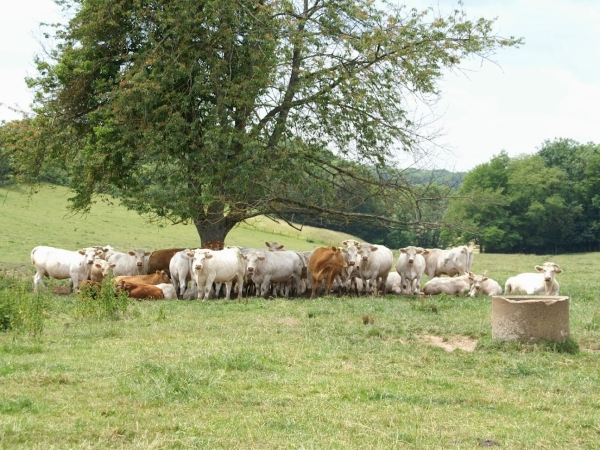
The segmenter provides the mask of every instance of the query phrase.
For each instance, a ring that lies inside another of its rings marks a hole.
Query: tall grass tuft
[[[126,292],[115,292],[114,285],[112,277],[107,277],[103,280],[101,288],[96,286],[84,285],[78,294],[73,313],[75,317],[86,319],[92,319],[100,321],[105,320],[119,320],[127,311],[129,300]]]
[[[48,302],[48,293],[43,291],[38,294],[32,294],[30,282],[8,276],[4,273],[0,273],[0,331],[5,332],[11,331],[15,333],[29,333],[35,340],[40,337],[44,329],[44,317]]]

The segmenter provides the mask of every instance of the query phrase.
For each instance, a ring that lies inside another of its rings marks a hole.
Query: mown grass
[[[571,340],[568,345],[504,343],[491,340],[491,299],[441,296],[422,300],[414,297],[321,298],[316,300],[250,299],[247,304],[233,301],[168,301],[119,303],[107,298],[95,305],[71,295],[45,294],[42,333],[11,330],[0,332],[0,442],[1,448],[125,448],[129,449],[228,448],[410,448],[474,448],[483,442],[494,442],[507,449],[597,449],[600,436],[600,306],[600,282],[595,274],[600,270],[600,253],[581,255],[540,256],[530,255],[475,255],[474,272],[486,271],[503,285],[507,277],[550,259],[565,269],[558,277],[562,294],[570,297]],[[478,342],[474,351],[446,351],[430,342],[431,335],[450,343],[460,339]],[[14,244],[14,254],[27,256],[15,261],[27,264],[30,243]],[[152,236],[141,226],[134,238],[146,243]],[[97,234],[98,241],[108,243],[113,236]],[[28,275],[15,283],[31,283]],[[265,238],[280,241],[278,235]],[[65,241],[66,249],[76,245]]]

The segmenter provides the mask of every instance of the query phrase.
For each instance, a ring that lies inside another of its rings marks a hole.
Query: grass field
[[[248,304],[231,301],[170,301],[126,303],[126,310],[109,320],[83,315],[84,302],[73,295],[45,294],[36,299],[43,304],[43,331],[36,339],[26,332],[0,331],[0,447],[8,449],[87,448],[158,449],[268,449],[291,448],[320,449],[466,449],[495,444],[504,449],[600,449],[600,280],[600,253],[555,256],[476,254],[473,270],[479,274],[485,270],[502,285],[507,277],[551,259],[565,270],[558,277],[562,294],[570,297],[571,346],[503,343],[492,341],[490,298],[439,297],[424,299],[412,297],[321,298],[316,300],[249,299]],[[123,229],[113,229],[115,222],[102,222],[110,210],[86,219],[94,224],[88,228],[79,218],[63,218],[65,199],[51,204],[51,198],[24,209],[11,193],[0,207],[0,221],[5,224],[0,267],[17,269],[17,282],[7,270],[0,278],[0,300],[8,295],[30,298],[31,270],[27,267],[30,248],[42,243],[70,248],[97,243],[155,248],[198,242],[194,230],[151,227],[119,210],[112,213]],[[239,227],[229,236],[233,244],[246,245],[234,233],[256,233],[250,245],[257,246],[265,240],[276,240],[298,250],[321,243]]]

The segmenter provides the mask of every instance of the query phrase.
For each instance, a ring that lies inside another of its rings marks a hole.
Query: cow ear
[[[135,256],[135,252],[131,251],[129,251],[128,254],[132,256]]]
[[[488,277],[484,277],[483,276],[482,281],[487,281],[488,279]]]
[[[192,252],[188,252],[186,255],[190,258],[193,258],[194,257],[194,253]]]
[[[212,253],[207,252],[206,254],[205,252],[205,259],[209,259],[213,257]]]
[[[344,240],[343,242],[342,240],[342,245],[346,245],[347,247],[348,243],[348,240]]]
[[[101,268],[101,265],[97,263],[95,263],[94,266],[98,268]]]
[[[431,252],[427,249],[424,249],[422,252],[423,255],[426,255],[430,253]]]
[[[535,267],[536,271],[541,272],[545,271],[543,270],[545,269],[541,266],[537,265]]]
[[[472,272],[468,272],[468,275],[470,280],[474,280],[474,276],[475,277],[473,273]]]
[[[401,248],[400,247],[399,252],[404,253],[406,253],[406,248]]]
[[[284,247],[283,243],[282,245],[278,246],[277,248],[278,250],[282,250]]]
[[[555,273],[559,274],[563,272],[561,268],[557,265],[553,266],[555,267]]]
[[[143,255],[147,256],[150,256],[152,252],[147,251],[143,253],[145,254]]]
[[[265,258],[265,256],[258,256],[258,260],[263,261]]]
[[[85,253],[85,249],[81,249],[77,251],[79,252],[78,253],[82,254],[80,255],[85,255],[86,251]]]
[[[116,267],[116,264],[110,264],[110,268],[112,269],[112,268]]]
[[[378,249],[378,247],[374,246],[372,246],[370,247],[371,251],[377,251]]]

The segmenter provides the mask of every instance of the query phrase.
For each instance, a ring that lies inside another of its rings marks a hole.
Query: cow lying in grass
[[[157,300],[165,298],[163,291],[158,287],[153,285],[143,284],[138,284],[121,280],[116,284],[116,288],[117,292],[124,291],[128,292],[128,296],[133,299],[140,300]]]

